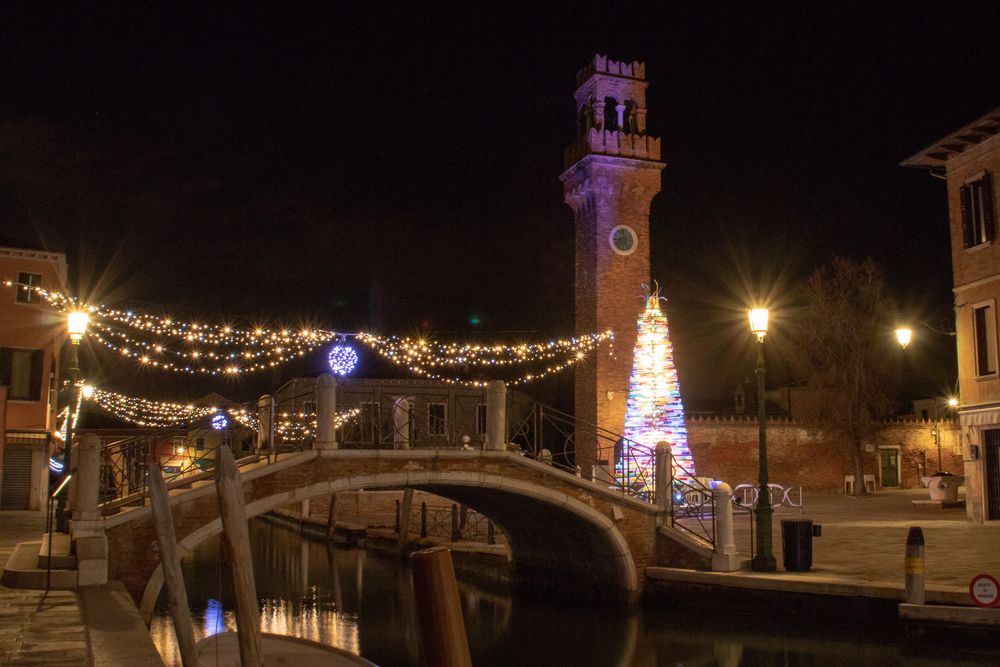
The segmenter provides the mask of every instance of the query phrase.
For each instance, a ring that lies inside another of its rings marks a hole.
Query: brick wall
[[[798,486],[815,491],[836,491],[843,489],[844,475],[854,475],[853,462],[848,444],[841,437],[798,423],[775,420],[769,422],[767,433],[769,480],[784,486]],[[708,419],[694,418],[687,421],[689,443],[699,476],[706,476],[725,481],[734,486],[741,483],[756,483],[758,472],[758,429],[756,419]],[[867,452],[864,457],[866,473],[881,477],[878,460],[878,448],[899,448],[899,467],[901,488],[921,487],[920,474],[933,474],[937,469],[937,449],[932,431],[936,426],[941,434],[942,467],[948,472],[964,474],[957,422],[906,421],[888,423],[870,444],[873,451]],[[926,460],[926,472],[920,465]]]

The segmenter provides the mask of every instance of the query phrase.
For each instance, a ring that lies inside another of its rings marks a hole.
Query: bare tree
[[[818,418],[825,429],[844,438],[852,456],[855,470],[854,495],[865,495],[863,456],[864,443],[871,440],[893,408],[891,364],[893,356],[892,330],[889,318],[895,310],[891,300],[886,294],[881,269],[870,259],[860,262],[835,256],[830,264],[817,270],[803,285],[804,313],[793,321],[790,334],[794,340],[789,350],[791,363],[798,375],[818,394],[822,407]]]

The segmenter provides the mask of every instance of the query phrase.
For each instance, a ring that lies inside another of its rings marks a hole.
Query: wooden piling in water
[[[405,551],[409,536],[409,528],[413,496],[413,489],[408,488],[404,490],[400,511],[400,516],[398,532],[398,545],[401,551]]]
[[[263,655],[260,633],[260,619],[247,524],[244,494],[232,453],[227,446],[219,446],[216,451],[216,465],[215,476],[220,514],[223,526],[223,538],[228,550],[234,588],[235,611],[239,647],[242,667],[263,667]]]
[[[149,472],[149,490],[153,516],[167,596],[176,636],[178,647],[184,667],[201,667],[201,662],[197,652],[193,628],[185,586],[177,552],[175,533],[170,509],[168,492],[159,466],[151,465]]]
[[[337,493],[335,492],[330,494],[326,531],[327,540],[332,540],[335,535],[335,527],[336,511]]]
[[[417,619],[419,628],[423,663],[429,667],[471,667],[472,664],[450,550],[444,547],[435,547],[414,552],[411,559]]]

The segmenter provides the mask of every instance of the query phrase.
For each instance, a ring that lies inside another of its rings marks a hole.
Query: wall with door
[[[871,442],[865,443],[864,465],[866,474],[874,474],[882,487],[882,475],[895,469],[892,488],[918,488],[922,486],[921,478],[938,471],[938,453],[940,448],[941,470],[964,475],[959,428],[956,421],[931,421],[909,420],[887,422]],[[843,491],[844,475],[854,475],[853,462],[848,444],[837,434],[799,422],[777,419],[767,422],[769,480],[784,486],[797,486],[816,491]],[[688,418],[688,437],[698,474],[726,481],[733,485],[756,482],[758,471],[758,427],[755,418],[696,418]],[[895,461],[881,452],[893,452]]]

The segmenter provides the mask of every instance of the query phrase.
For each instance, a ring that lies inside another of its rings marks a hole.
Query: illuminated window
[[[995,238],[995,227],[993,207],[992,179],[989,173],[983,172],[969,180],[961,187],[960,192],[963,238],[965,247],[969,248],[990,242]]]
[[[19,272],[17,280],[18,284],[16,292],[16,301],[20,303],[38,303],[40,299],[39,295],[32,289],[28,286],[35,287],[41,287],[42,275],[24,272]]]
[[[993,303],[974,306],[974,337],[976,356],[976,371],[978,377],[996,374],[997,370],[997,347],[995,311]]]
[[[0,384],[8,385],[8,400],[16,400],[35,401],[40,400],[42,378],[43,350],[38,350],[7,348],[0,348]]]
[[[446,423],[447,405],[444,403],[430,403],[428,406],[428,435],[446,435]]]

